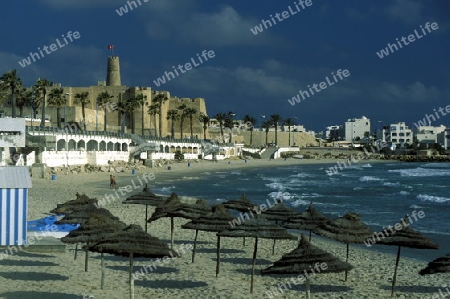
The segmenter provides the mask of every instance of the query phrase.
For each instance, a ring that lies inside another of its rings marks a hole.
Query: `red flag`
[[[114,49],[113,48],[113,45],[108,45],[107,49],[108,48],[110,50]]]

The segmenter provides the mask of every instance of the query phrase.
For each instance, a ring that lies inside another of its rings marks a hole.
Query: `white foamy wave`
[[[383,182],[383,186],[395,187],[399,187],[400,185],[400,183],[399,182],[393,183],[389,182],[385,182],[384,184]]]
[[[363,190],[363,188],[361,187],[356,187],[352,189],[356,191],[357,190]]]
[[[243,173],[234,171],[230,173],[233,175],[243,175],[241,174]]]
[[[415,209],[420,209],[424,207],[422,207],[414,204],[412,205],[408,208]]]
[[[429,163],[422,165],[421,166],[421,167],[434,168],[450,168],[450,163],[444,163],[440,162],[438,163]]]
[[[373,166],[370,164],[365,164],[360,167],[366,168],[369,168]]]
[[[280,199],[283,201],[285,201],[292,200],[294,196],[288,192],[270,192],[268,196],[273,199],[275,200]]]
[[[173,190],[177,187],[173,186],[167,186],[169,187],[164,187],[160,190],[163,192],[168,192]]]
[[[411,194],[407,191],[400,191],[399,194],[403,196],[404,196]]]
[[[358,179],[363,182],[374,181],[382,181],[383,179],[378,178],[371,176],[363,176]]]
[[[302,199],[298,199],[294,201],[291,204],[291,206],[296,207],[303,205],[304,206],[309,206],[310,202],[311,201],[307,201]]]
[[[427,234],[433,234],[446,235],[450,235],[450,233],[449,232],[439,231],[432,231],[420,229],[417,229],[419,232]]]
[[[416,198],[422,201],[425,201],[439,203],[443,203],[450,202],[450,198],[434,196],[429,195],[425,194],[419,194]]]
[[[272,189],[278,190],[282,190],[284,189],[283,184],[282,184],[278,182],[274,182],[270,183],[264,185]]]
[[[293,175],[290,175],[290,177],[294,177],[303,178],[311,176],[310,174],[304,173],[297,173]]]
[[[420,167],[418,167],[414,169],[400,169],[388,170],[388,172],[400,173],[401,176],[412,177],[422,177],[443,176],[450,176],[450,169],[428,169]]]

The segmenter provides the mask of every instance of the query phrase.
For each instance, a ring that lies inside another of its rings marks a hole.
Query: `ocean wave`
[[[169,186],[161,188],[162,193],[163,192],[166,192],[174,190],[176,187],[174,186]]]
[[[365,164],[360,167],[366,168],[370,168],[373,166],[370,164]]]
[[[277,182],[274,182],[270,183],[264,185],[272,189],[279,190],[284,190],[284,187],[282,183]]]
[[[425,201],[439,203],[443,203],[450,202],[450,198],[434,196],[425,194],[419,194],[416,198],[422,201]]]
[[[421,167],[434,168],[450,168],[450,163],[444,163],[440,162],[438,163],[429,163],[422,165],[421,166]]]
[[[229,174],[236,175],[242,175],[242,172],[232,171],[234,172],[232,172]]]
[[[371,176],[363,176],[358,179],[363,182],[374,181],[383,181],[383,179]]]
[[[269,193],[269,197],[275,200],[277,199],[281,199],[283,201],[288,201],[292,199],[295,196],[288,192],[282,192],[278,191],[280,192],[273,192]]]
[[[296,200],[292,202],[291,201],[291,206],[295,207],[302,206],[300,205],[305,206],[309,206],[310,202],[311,201],[307,201],[302,199],[298,199]]]
[[[408,208],[415,209],[420,209],[424,207],[422,207],[414,204],[412,205]]]
[[[293,175],[288,176],[290,177],[294,177],[303,178],[311,176],[311,174],[300,172],[297,173]]]
[[[398,187],[402,185],[398,182],[394,183],[389,182],[385,182],[384,184],[383,182],[383,186],[396,187]]]
[[[407,191],[400,191],[399,194],[403,196],[404,196],[411,194]]]
[[[410,169],[400,169],[388,170],[388,172],[398,173],[402,176],[411,177],[423,177],[444,176],[450,176],[450,169],[428,169],[420,167],[416,167],[418,168]]]
[[[352,189],[356,191],[357,190],[363,190],[363,188],[361,187],[356,187]]]

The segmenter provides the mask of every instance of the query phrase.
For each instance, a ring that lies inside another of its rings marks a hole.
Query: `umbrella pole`
[[[74,260],[76,260],[77,256],[78,247],[78,243],[76,243],[74,256]]]
[[[274,238],[273,242],[272,255],[274,255],[275,249],[276,240]]]
[[[130,295],[130,299],[134,299],[134,281],[132,276],[133,262],[133,254],[131,251],[129,258],[129,279]]]
[[[174,243],[174,220],[172,216],[171,218],[171,248],[173,251]]]
[[[220,236],[218,236],[217,239],[217,253],[216,270],[216,277],[218,276],[220,267]]]
[[[144,205],[146,206],[145,215],[145,231],[147,234],[147,229],[148,221],[147,223],[148,215],[148,205]]]
[[[306,290],[306,298],[308,299],[312,298],[310,296],[310,278],[308,277],[307,276],[305,284]]]
[[[346,246],[347,249],[346,254],[346,262],[348,262],[349,256],[349,243],[347,243]],[[345,274],[345,280],[343,281],[347,281],[347,276],[348,272],[346,269]]]
[[[256,262],[257,247],[258,243],[258,239],[256,236],[255,241],[253,256],[253,261],[252,265],[251,280],[250,293],[253,293],[254,274],[254,270]]]
[[[245,241],[246,241],[245,237],[243,237],[243,247],[245,247]]]
[[[196,230],[194,242],[192,257],[192,263],[194,263],[195,255],[196,247],[196,243],[198,235],[198,230]]]
[[[104,256],[102,252],[101,255],[101,289],[104,289],[105,281],[105,269]]]
[[[393,297],[395,293],[394,287],[395,289],[396,280],[397,270],[399,262],[401,249],[401,246],[399,246],[398,249],[396,260],[394,274],[392,282],[392,286],[391,297]]]
[[[88,254],[89,252],[86,248],[85,253],[85,272],[88,272]],[[89,245],[88,243],[87,245]]]
[[[312,230],[309,230],[309,242],[311,242],[311,238]]]

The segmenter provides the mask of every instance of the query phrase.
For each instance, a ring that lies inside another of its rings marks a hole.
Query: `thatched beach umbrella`
[[[97,199],[93,198],[89,198],[89,197],[85,195],[81,195],[77,192],[76,195],[77,199],[68,201],[65,203],[58,206],[58,207],[51,210],[50,213],[56,214],[58,215],[70,213],[80,207],[87,205],[94,205],[98,203]]]
[[[276,205],[269,209],[261,212],[261,215],[265,218],[269,220],[275,221],[277,225],[279,221],[286,221],[291,217],[295,216],[296,212],[292,209],[286,206],[281,202],[283,201],[279,201]],[[273,243],[272,253],[274,256],[275,249],[275,245],[276,241],[274,238]]]
[[[288,233],[285,229],[271,222],[264,218],[255,218],[248,220],[240,225],[228,228],[228,229],[221,232],[217,233],[218,238],[217,243],[217,255],[216,276],[218,275],[220,266],[220,237],[251,237],[255,238],[255,243],[254,247],[252,268],[251,275],[251,281],[250,292],[253,293],[253,283],[254,271],[256,260],[258,241],[259,238],[268,239],[280,239],[297,240],[297,237]]]
[[[428,239],[420,233],[408,227],[410,223],[408,219],[410,215],[406,215],[404,219],[403,217],[400,222],[403,222],[401,230],[396,230],[394,234],[386,236],[376,243],[378,244],[398,246],[397,256],[396,259],[394,273],[392,283],[391,297],[393,297],[395,293],[395,288],[397,271],[400,258],[401,247],[405,247],[419,249],[439,249],[439,245],[436,244]]]
[[[317,227],[313,230],[316,234],[336,240],[340,242],[346,243],[347,248],[346,257],[346,262],[348,262],[349,252],[349,244],[363,244],[365,240],[369,237],[373,235],[371,228],[364,223],[360,221],[360,215],[355,213],[350,212],[343,216],[332,220],[328,220]],[[347,271],[345,271],[345,281],[347,281]]]
[[[118,256],[129,257],[129,274],[130,298],[134,298],[134,284],[132,275],[133,267],[133,257],[159,258],[168,257],[169,255],[172,257],[179,257],[179,254],[174,251],[169,249],[168,246],[157,238],[145,233],[140,226],[135,225],[131,225],[126,228],[114,234],[108,235],[97,242],[83,247],[90,251],[100,253],[108,253]]]
[[[335,273],[352,270],[353,266],[346,262],[342,261],[331,254],[317,247],[310,244],[302,234],[298,247],[289,253],[283,255],[281,259],[277,261],[271,266],[265,269],[261,270],[261,274],[286,274],[290,275],[295,274],[305,274],[300,277],[306,276],[301,280],[306,280],[306,297],[310,299],[310,275],[329,273]]]
[[[199,200],[194,204],[185,204],[180,201],[175,193],[171,193],[173,194],[165,201],[161,205],[157,207],[155,211],[149,219],[148,222],[152,222],[160,218],[165,217],[171,217],[171,249],[173,249],[174,243],[174,217],[178,217],[187,219],[191,220],[196,219],[201,216],[211,211],[211,207],[203,200]]]
[[[242,212],[247,212],[251,210],[256,206],[258,206],[258,205],[249,200],[246,196],[244,192],[241,197],[236,200],[229,200],[225,202],[221,203],[225,206],[225,208],[234,210]]]
[[[120,221],[114,220],[103,215],[93,214],[89,219],[82,224],[77,229],[70,232],[66,236],[61,238],[61,242],[72,244],[85,243],[87,244],[95,242],[108,235],[109,234],[114,233],[123,229],[128,225]],[[88,252],[86,249],[85,262],[85,271],[88,272]],[[101,257],[101,261],[103,264],[103,253]],[[101,287],[103,288],[103,278]],[[75,254],[76,256],[77,249],[76,247]]]
[[[163,197],[157,195],[150,191],[146,183],[146,186],[143,191],[137,194],[131,196],[122,202],[124,204],[138,204],[145,205],[145,232],[147,232],[147,227],[148,221],[147,223],[148,215],[148,205],[158,207],[162,202],[163,204],[164,200]]]
[[[320,224],[325,222],[329,219],[314,208],[312,201],[307,210],[301,213],[299,213],[292,217],[288,218],[288,220],[281,223],[281,226],[285,228],[292,229],[305,230],[309,230],[309,242],[311,242],[311,234],[314,229]]]
[[[433,274],[438,273],[449,273],[450,271],[450,253],[449,253],[444,256],[436,259],[429,263],[428,264],[426,268],[422,269],[419,273],[421,275]]]
[[[99,208],[93,207],[89,205],[84,206],[80,207],[68,214],[67,214],[61,219],[55,222],[55,224],[82,224],[92,217],[98,215],[115,220],[119,220],[119,218],[115,216],[108,210],[104,208]]]
[[[236,200],[229,200],[225,202],[221,203],[228,209],[235,210],[241,212],[248,212],[254,210],[255,207],[258,207],[258,205],[249,200],[246,196],[245,192],[244,192],[241,197]],[[245,246],[245,236],[243,239],[243,246]]]
[[[214,211],[204,215],[187,223],[181,226],[184,229],[195,229],[196,233],[195,234],[194,244],[192,256],[192,263],[194,263],[195,254],[196,248],[196,243],[198,235],[199,230],[203,231],[212,232],[219,232],[225,230],[230,227],[230,223],[234,218],[226,210],[222,203],[221,204],[213,208]]]

